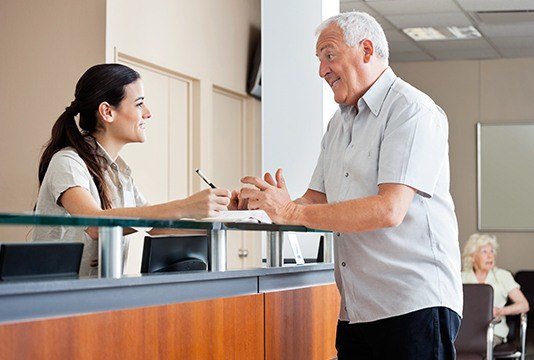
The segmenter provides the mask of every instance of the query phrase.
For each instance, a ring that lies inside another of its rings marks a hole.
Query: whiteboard
[[[477,177],[478,199],[478,227],[480,231],[534,231],[534,123],[483,124],[477,123]]]

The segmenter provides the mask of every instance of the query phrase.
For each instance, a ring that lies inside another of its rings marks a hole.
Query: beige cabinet
[[[144,144],[128,144],[121,153],[131,168],[137,185],[150,203],[158,203],[187,196],[207,187],[194,176],[194,169],[200,166],[217,187],[236,189],[241,187],[240,179],[247,174],[260,175],[260,110],[258,102],[243,94],[214,85],[205,80],[198,80],[118,52],[117,62],[130,66],[139,72],[143,80],[146,104],[153,113],[146,130],[147,139]],[[228,268],[241,268],[261,265],[261,233],[228,232]],[[140,267],[143,234],[130,236],[126,273],[137,273]]]

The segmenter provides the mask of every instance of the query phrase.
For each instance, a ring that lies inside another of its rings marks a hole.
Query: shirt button
[[[122,189],[122,184],[118,184],[118,188],[121,189]]]
[[[347,172],[343,175],[346,177],[350,176],[349,175],[349,173]]]
[[[114,163],[111,164],[112,169],[116,170],[117,169],[117,165]]]
[[[340,264],[344,267],[347,265],[345,264],[347,263],[343,262]]]

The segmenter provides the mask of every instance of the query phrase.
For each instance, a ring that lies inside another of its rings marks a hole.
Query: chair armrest
[[[493,319],[492,320],[488,326],[486,338],[486,359],[493,360],[493,344],[494,330],[494,326],[502,321],[503,320],[499,317]]]
[[[526,313],[522,313],[521,315],[520,313],[520,342],[521,360],[524,360],[526,355],[526,343],[527,323],[527,315]]]

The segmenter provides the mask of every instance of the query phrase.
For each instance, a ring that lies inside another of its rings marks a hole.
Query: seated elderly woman
[[[503,318],[501,322],[494,327],[494,345],[498,345],[506,341],[509,330],[507,325],[505,316],[510,315],[514,315],[528,312],[529,308],[528,302],[517,283],[510,272],[506,270],[495,267],[496,252],[498,244],[495,236],[484,234],[472,234],[464,247],[463,256],[463,262],[462,281],[466,284],[486,284],[491,285],[494,291],[494,316]],[[507,298],[511,299],[512,304],[505,306],[507,302]]]

